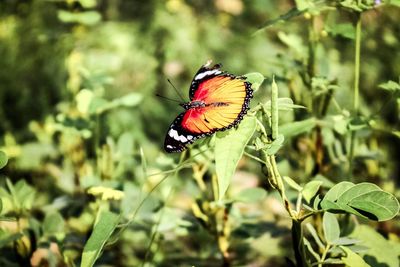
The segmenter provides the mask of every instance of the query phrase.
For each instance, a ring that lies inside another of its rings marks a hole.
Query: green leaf
[[[323,182],[321,181],[310,181],[303,187],[302,192],[303,197],[309,204],[311,200],[314,196],[315,196]]]
[[[352,238],[346,237],[341,237],[337,239],[332,241],[331,244],[334,245],[338,246],[341,245],[347,245],[345,246],[353,245],[361,242],[360,241],[360,240]]]
[[[278,98],[277,102],[278,110],[285,111],[294,110],[292,109],[300,108],[304,109],[307,108],[301,105],[294,104],[293,100],[290,98],[282,97],[284,98]],[[269,100],[263,104],[264,108],[269,111],[271,111],[271,100]]]
[[[82,114],[86,114],[89,113],[89,108],[93,98],[94,98],[94,95],[92,91],[87,89],[83,89],[79,91],[75,98],[76,99],[77,107],[78,111],[82,113]]]
[[[251,73],[250,73],[243,75],[247,78],[245,79],[253,85],[251,86],[254,91],[257,91],[259,87],[260,87],[263,82],[265,78],[264,77],[261,73],[255,72]]]
[[[108,100],[98,97],[93,97],[89,106],[88,110],[89,114],[100,114],[105,110],[107,110],[107,106],[108,106],[110,102]]]
[[[370,213],[365,216],[373,220],[382,221],[389,220],[395,217],[399,212],[399,203],[397,199],[391,194],[387,192],[378,190],[362,194],[356,197],[349,201],[348,205],[354,209],[360,210]]]
[[[400,0],[391,0],[386,4],[388,4],[400,7]]]
[[[303,189],[300,185],[291,178],[287,176],[284,176],[282,177],[285,182],[292,188],[299,192],[301,192]]]
[[[242,191],[232,199],[235,201],[245,202],[247,203],[256,202],[265,198],[266,194],[266,192],[264,189],[260,188],[249,188]]]
[[[385,83],[380,84],[379,87],[380,88],[390,91],[399,91],[400,89],[400,84],[396,82],[389,80],[391,81],[389,81]]]
[[[43,232],[49,235],[59,234],[64,232],[64,228],[65,224],[64,220],[60,213],[56,212],[52,212],[47,214],[43,223]]]
[[[0,169],[2,169],[8,162],[8,158],[5,152],[4,152],[0,150]]]
[[[120,217],[116,214],[108,211],[104,211],[99,214],[97,222],[94,227],[93,231],[90,237],[85,245],[82,256],[81,267],[89,267],[93,266],[95,262],[98,258],[106,242],[109,238],[115,229],[117,225]]]
[[[287,140],[291,137],[298,135],[302,133],[308,132],[316,126],[317,121],[315,118],[311,118],[301,121],[293,122],[282,125],[279,128],[279,132],[284,135]]]
[[[379,190],[382,190],[376,185],[371,183],[363,182],[364,183],[357,184],[351,187],[347,188],[346,189],[337,199],[337,203],[347,204],[353,199],[364,194],[368,192]]]
[[[276,154],[278,150],[282,147],[284,140],[284,136],[281,134],[279,134],[277,138],[272,142],[268,144],[265,144],[263,148],[265,151],[267,155],[272,155]]]
[[[314,4],[313,1],[309,0],[295,0],[296,6],[299,10],[306,10],[310,8],[315,6],[315,2]]]
[[[232,177],[234,173],[239,160],[242,156],[245,147],[248,142],[252,136],[256,128],[256,117],[246,116],[243,120],[239,125],[237,129],[233,129],[227,132],[217,134],[215,144],[215,160],[216,170],[218,182],[218,189],[219,194],[218,198],[220,201],[223,197],[230,183]]]
[[[339,35],[340,36],[350,39],[354,39],[355,35],[355,33],[354,35],[355,30],[354,26],[350,23],[337,23],[330,26],[325,27],[325,30],[329,33],[335,36]]]
[[[114,106],[122,106],[131,107],[136,106],[141,103],[142,99],[143,99],[143,95],[138,93],[130,93],[120,98],[116,99],[111,102]]]
[[[344,181],[345,182],[341,182],[330,189],[326,194],[321,204],[324,209],[324,201],[330,201],[334,202],[348,189],[354,186],[354,184],[350,182]]]
[[[323,229],[325,237],[325,241],[326,240],[328,244],[331,244],[340,238],[340,227],[335,215],[331,213],[327,212],[325,212],[323,216]]]
[[[396,198],[389,193],[382,191],[377,185],[370,183],[362,183],[355,185],[349,182],[342,182],[335,186],[330,190],[328,192],[321,203],[321,208],[328,210],[341,210],[363,217],[373,220],[382,221],[391,219],[399,213],[399,204]]]
[[[394,241],[390,241],[386,239],[373,228],[367,225],[358,225],[350,236],[357,239],[361,241],[361,244],[369,248],[363,255],[365,261],[372,266],[377,266],[377,263],[380,263],[379,266],[400,266],[400,245]]]
[[[346,247],[342,246],[339,247],[346,253],[346,256],[341,258],[341,259],[346,266],[353,267],[372,267],[364,261],[362,257],[355,253],[353,251]]]
[[[58,19],[65,23],[79,23],[85,25],[94,25],[98,23],[101,19],[101,17],[100,13],[95,11],[75,12],[71,12],[63,10],[59,10],[58,13]]]

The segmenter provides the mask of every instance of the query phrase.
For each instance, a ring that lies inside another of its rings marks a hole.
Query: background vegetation
[[[399,110],[400,70],[400,2],[359,0],[311,1],[216,0],[198,1],[185,0],[149,1],[129,0],[2,0],[0,8],[0,168],[0,266],[7,266],[91,266],[95,260],[98,266],[289,266],[295,262],[298,266],[330,264],[358,266],[398,267],[400,253],[400,222],[398,217],[400,140]],[[234,135],[234,131],[198,142],[187,154],[167,154],[162,150],[165,133],[173,119],[181,110],[177,104],[158,98],[156,94],[178,98],[166,79],[170,79],[186,97],[192,76],[208,59],[223,63],[225,70],[235,74],[250,74],[256,90],[249,118],[258,118],[267,133],[249,119],[237,132],[251,139],[241,158],[244,146],[239,148],[237,168],[223,153],[225,135]],[[272,103],[279,112],[279,135],[274,136],[271,105],[271,85],[274,74],[280,98]],[[349,181],[359,186],[353,194],[367,201],[354,208],[338,194],[354,185],[342,181]],[[229,188],[225,195],[221,190],[221,162],[236,172],[224,180]],[[268,162],[273,162],[286,189],[274,182]],[[306,250],[292,249],[292,244],[297,244]],[[378,191],[376,196],[358,194]],[[369,201],[377,206],[363,205]]]

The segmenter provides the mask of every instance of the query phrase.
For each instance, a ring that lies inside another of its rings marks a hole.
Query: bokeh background
[[[142,195],[163,180],[141,207],[134,223],[117,238],[115,243],[107,247],[98,263],[107,266],[221,266],[221,256],[213,236],[204,228],[193,209],[196,199],[206,199],[190,168],[165,180],[162,175],[152,175],[174,168],[180,155],[163,153],[164,136],[169,125],[181,110],[177,103],[160,98],[156,94],[181,101],[167,81],[168,78],[186,98],[191,79],[200,66],[210,59],[223,63],[224,70],[237,75],[260,71],[267,79],[254,96],[253,103],[265,102],[269,99],[271,78],[275,75],[282,97],[291,97],[295,103],[308,108],[282,113],[281,124],[315,117],[338,127],[331,131],[322,130],[325,141],[323,162],[316,158],[314,143],[315,131],[310,128],[289,134],[278,158],[281,172],[301,183],[320,175],[335,183],[349,178],[347,156],[348,128],[353,106],[354,55],[354,11],[339,6],[341,1],[187,0],[1,0],[0,5],[0,147],[9,156],[9,164],[2,170],[0,185],[6,193],[6,176],[12,185],[24,180],[23,202],[19,208],[25,229],[33,232],[24,240],[22,253],[5,246],[0,257],[2,266],[28,264],[47,257],[37,253],[41,244],[58,244],[47,249],[77,264],[95,217],[95,198],[86,191],[93,185],[106,185],[125,192],[126,196],[118,207],[122,214],[128,215],[138,207]],[[384,89],[378,86],[391,80],[398,84],[400,75],[400,10],[398,2],[364,1],[370,8],[362,16],[361,71],[360,88],[361,96],[360,113],[363,117],[357,137],[358,143],[351,175],[356,182],[370,181],[399,197],[399,182],[400,134],[398,89]],[[285,257],[291,257],[289,222],[278,199],[269,187],[258,163],[244,156],[233,179],[229,194],[233,196],[244,188],[259,186],[271,192],[264,200],[249,204],[238,204],[233,207],[230,246],[233,266],[285,266]],[[384,236],[399,256],[400,221],[396,220],[370,226]],[[319,95],[329,94],[334,100],[323,110],[318,110]],[[3,214],[17,212],[14,205],[4,201]],[[313,4],[310,12],[297,12],[308,2]],[[59,227],[46,233],[46,222],[52,226],[55,220]]]

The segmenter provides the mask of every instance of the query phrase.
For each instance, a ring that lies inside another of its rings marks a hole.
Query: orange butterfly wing
[[[182,127],[191,132],[200,134],[201,133],[209,134],[219,130],[225,130],[237,124],[242,119],[243,115],[247,112],[250,99],[252,97],[251,84],[242,79],[229,75],[223,75],[214,77],[199,84],[198,88],[195,92],[192,101],[201,101],[205,103],[206,107],[199,107],[188,110],[183,117],[182,123]]]

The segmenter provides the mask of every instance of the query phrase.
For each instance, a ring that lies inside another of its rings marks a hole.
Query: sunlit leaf
[[[260,86],[263,82],[265,78],[264,77],[261,73],[255,72],[251,73],[250,73],[243,75],[247,78],[245,79],[251,83],[252,83],[252,86],[251,86],[254,91],[257,91]]]
[[[8,163],[8,158],[5,152],[4,152],[0,150],[0,169],[2,169],[5,165],[6,167],[7,161]]]
[[[335,241],[339,239],[340,235],[340,227],[335,215],[331,213],[327,212],[325,212],[323,216],[323,227],[325,239],[329,244],[331,244]]]
[[[299,192],[301,192],[303,189],[300,185],[291,178],[287,176],[284,176],[282,177],[285,182],[292,188]]]
[[[400,84],[396,82],[389,80],[391,81],[389,81],[385,83],[380,84],[379,87],[386,90],[391,91],[399,91],[400,89]]]
[[[321,204],[322,206],[324,205],[323,202],[327,200],[334,202],[335,201],[348,189],[354,186],[354,184],[350,182],[344,181],[337,184],[328,191],[325,196]]]
[[[279,132],[284,135],[286,139],[290,138],[290,137],[298,135],[302,133],[308,132],[316,126],[317,121],[315,118],[312,118],[301,121],[292,122],[282,125],[279,126]]]
[[[362,194],[350,200],[348,204],[351,207],[359,211],[361,210],[371,214],[365,215],[371,219],[375,219],[381,221],[389,220],[395,217],[399,212],[399,203],[395,196],[387,192],[378,190]]]
[[[368,247],[368,250],[364,251],[364,260],[372,266],[375,266],[378,261],[382,266],[400,266],[400,260],[399,256],[400,246],[398,242],[392,241],[386,239],[373,228],[367,225],[358,225],[350,236],[360,240],[362,245]]]
[[[364,261],[362,257],[355,253],[347,247],[341,246],[341,248],[346,254],[347,255],[341,258],[341,259],[346,266],[351,267],[372,267]]]
[[[81,267],[89,267],[93,266],[95,262],[98,258],[105,244],[115,229],[119,220],[119,216],[116,214],[108,211],[104,211],[99,214],[97,221],[95,225],[92,233],[85,245],[82,256]]]
[[[58,17],[62,22],[69,23],[78,23],[86,25],[94,25],[101,21],[101,15],[99,12],[95,11],[75,12],[71,12],[63,10],[59,10],[58,13]]]
[[[219,199],[222,199],[230,183],[232,177],[234,173],[238,162],[242,156],[245,147],[248,142],[252,136],[255,130],[256,126],[256,117],[246,116],[243,120],[239,125],[237,129],[233,129],[225,133],[219,134],[216,139],[215,146],[215,159],[216,171],[218,179]]]
[[[309,203],[310,203],[311,199],[315,196],[319,189],[322,184],[322,181],[310,181],[305,185],[303,186],[302,193],[304,199]]]

